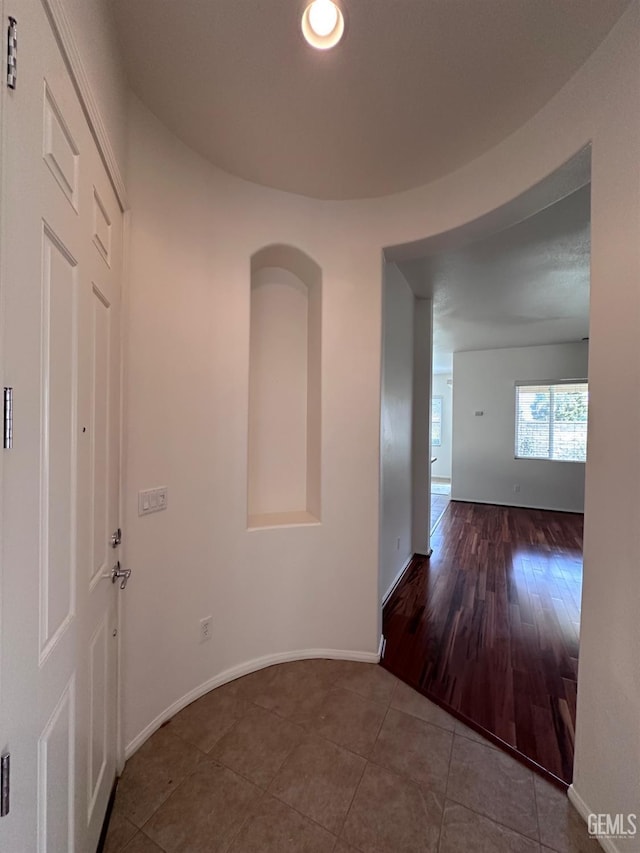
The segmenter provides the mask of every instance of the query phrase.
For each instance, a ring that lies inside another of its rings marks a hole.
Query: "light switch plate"
[[[140,516],[161,511],[167,509],[168,499],[168,487],[163,486],[155,488],[139,491],[138,496],[138,515]]]

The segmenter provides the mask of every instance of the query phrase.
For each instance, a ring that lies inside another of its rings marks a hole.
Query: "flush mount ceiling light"
[[[307,42],[313,47],[320,50],[324,50],[334,47],[342,38],[344,31],[344,19],[341,9],[333,0],[313,0],[304,10],[301,25],[303,34]]]

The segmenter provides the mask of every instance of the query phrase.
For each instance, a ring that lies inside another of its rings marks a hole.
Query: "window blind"
[[[586,381],[568,380],[549,383],[516,383],[515,396],[516,411],[515,420],[515,458],[586,462],[588,407],[588,385]]]
[[[432,446],[441,446],[442,440],[442,410],[443,400],[442,396],[436,396],[432,398],[432,412],[431,435],[431,442]]]

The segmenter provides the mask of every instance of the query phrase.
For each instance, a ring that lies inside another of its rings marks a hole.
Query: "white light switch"
[[[164,486],[153,489],[143,490],[138,493],[138,515],[143,515],[164,510],[167,508],[168,498],[168,488]]]

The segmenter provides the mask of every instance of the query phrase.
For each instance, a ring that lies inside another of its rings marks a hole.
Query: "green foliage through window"
[[[588,386],[586,382],[564,382],[545,385],[531,385],[517,384],[516,389],[516,408],[515,453],[517,458],[542,459],[586,462],[588,409]]]

